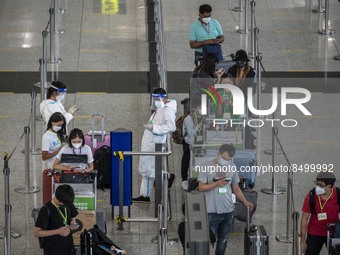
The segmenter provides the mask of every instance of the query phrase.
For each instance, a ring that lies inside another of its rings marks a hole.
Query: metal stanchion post
[[[124,162],[123,160],[123,156],[120,151],[118,154],[120,156],[119,163],[119,216],[121,220],[120,220],[118,224],[118,228],[119,230],[123,230],[123,224],[122,220],[123,218],[123,208],[124,190],[124,175],[123,166]]]
[[[315,13],[323,13],[325,9],[322,7],[322,0],[318,0],[318,8],[317,9],[313,9],[312,12]]]
[[[261,190],[263,193],[275,195],[283,194],[286,190],[283,188],[278,188],[277,186],[277,182],[275,174],[275,171],[273,171],[272,174],[272,184],[271,188],[262,188]],[[277,126],[273,121],[272,134],[272,167],[275,167],[277,164],[277,143],[276,136],[278,131]],[[274,121],[275,119],[275,113],[273,113],[273,119]]]
[[[249,53],[249,58],[255,58],[255,30],[254,32],[255,26],[255,6],[256,4],[254,0],[253,0],[250,2],[251,12],[251,31],[250,29],[251,35],[251,51]]]
[[[36,148],[36,92],[33,88],[33,90],[31,94],[32,100],[32,106],[31,123],[31,131],[32,129],[31,136],[31,141],[32,139],[31,146],[30,155],[36,155],[41,154],[41,148]]]
[[[29,152],[30,155],[36,155],[41,154],[41,148],[36,148],[36,92],[34,88],[31,93],[31,107],[32,111],[31,114],[31,119],[30,123],[31,127],[31,140]],[[26,147],[23,151],[22,149],[22,153],[26,153]]]
[[[276,240],[280,242],[287,243],[291,243],[293,242],[291,230],[292,230],[292,221],[291,223],[292,215],[292,200],[291,202],[292,196],[292,172],[289,170],[291,170],[290,167],[288,172],[287,189],[287,210],[286,229],[286,234],[280,234],[276,236]]]
[[[166,255],[167,253],[167,244],[168,240],[167,231],[168,209],[168,183],[169,173],[167,172],[163,172],[163,178],[162,176],[163,182],[163,204],[162,206],[164,211],[163,211],[161,219],[162,224],[161,228],[162,242],[162,255]]]
[[[240,28],[236,31],[239,33],[244,34],[248,34],[248,21],[249,5],[249,0],[243,0],[244,2],[244,7],[243,5],[244,10],[245,11],[240,14]],[[243,21],[243,27],[242,24],[242,19]]]
[[[292,249],[293,253],[291,254],[296,255],[300,255],[302,254],[301,245],[301,240],[298,229],[299,213],[297,212],[293,212],[292,216],[293,220],[293,244]]]
[[[155,217],[158,217],[158,205],[162,203],[162,161],[162,156],[158,155],[156,155],[155,158]],[[158,143],[159,144],[155,144],[155,151],[157,152],[161,152],[163,147],[163,145]]]
[[[323,30],[319,31],[318,33],[322,35],[331,35],[335,33],[335,30],[329,29],[329,0],[325,0],[325,4],[324,17],[324,23],[323,28],[324,26]]]
[[[3,171],[4,177],[4,183],[5,205],[5,227],[3,231],[1,232],[0,237],[4,239],[4,254],[6,255],[10,255],[11,253],[11,236],[15,238],[17,238],[21,236],[22,235],[18,232],[11,230],[11,215],[12,207],[10,203],[9,179],[10,171],[9,165],[8,162],[9,158],[7,153],[5,153],[4,156],[4,167]]]
[[[261,109],[260,106],[260,102],[262,89],[261,70],[261,66],[260,62],[262,58],[261,54],[259,51],[258,38],[259,33],[259,29],[257,27],[255,28],[254,29],[254,34],[255,48],[254,46],[255,52],[255,66],[257,81],[256,101],[257,109]]]
[[[158,218],[158,226],[159,230],[158,237],[158,255],[162,255],[163,253],[163,235],[162,230],[163,222],[162,224],[163,212],[163,208],[161,204],[159,204],[157,208]]]
[[[30,148],[29,141],[29,137],[30,129],[27,125],[24,129],[25,133],[25,186],[17,188],[14,190],[18,193],[25,194],[37,193],[36,192],[40,191],[40,188],[33,186],[31,188],[30,179],[30,171],[29,152],[29,146]]]
[[[234,7],[232,10],[233,11],[238,12],[242,12],[243,10],[243,0],[239,0],[239,6]]]

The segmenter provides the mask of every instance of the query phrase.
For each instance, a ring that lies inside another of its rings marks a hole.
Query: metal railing
[[[171,210],[169,210],[170,206],[168,185],[169,172],[168,161],[168,156],[172,154],[170,134],[167,134],[167,144],[155,144],[155,151],[151,152],[139,151],[120,151],[114,155],[120,157],[119,168],[119,214],[117,218],[118,229],[122,231],[124,222],[158,222],[158,255],[167,255],[167,244],[168,238],[167,227],[167,222],[171,217]],[[155,217],[139,218],[126,218],[123,214],[123,198],[124,168],[123,164],[124,156],[155,156]]]
[[[149,76],[150,92],[156,87],[167,89],[167,73],[165,47],[163,23],[162,0],[147,0],[147,14],[148,30],[149,52],[149,57],[150,67]]]
[[[40,87],[41,95],[41,101],[46,100],[47,83],[48,77],[47,79],[48,64],[49,64],[51,76],[50,79],[52,82],[58,80],[59,68],[59,63],[62,61],[60,57],[60,34],[63,34],[64,32],[61,27],[61,14],[65,13],[65,9],[61,8],[60,0],[52,0],[51,5],[49,11],[49,20],[44,31],[42,31],[42,57],[39,61],[40,68],[40,82],[35,84],[36,87]]]

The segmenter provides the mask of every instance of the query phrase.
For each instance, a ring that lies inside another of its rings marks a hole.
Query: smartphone
[[[216,182],[222,179],[223,179],[223,178],[213,178],[213,182]],[[232,181],[231,180],[230,178],[224,178],[224,182],[225,181],[228,182]]]

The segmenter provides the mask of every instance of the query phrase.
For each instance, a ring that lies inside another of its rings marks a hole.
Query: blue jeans
[[[216,214],[218,213],[209,213],[208,216],[210,231],[210,233],[214,235],[216,240],[217,237],[217,242],[215,251],[215,255],[224,255],[227,247],[228,232],[231,230],[233,218],[233,212],[229,212],[231,213]]]

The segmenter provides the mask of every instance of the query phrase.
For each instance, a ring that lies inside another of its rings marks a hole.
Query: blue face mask
[[[222,158],[221,159],[220,157],[219,162],[221,166],[226,166],[230,165],[231,161],[232,160],[226,160]]]

